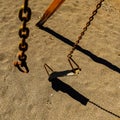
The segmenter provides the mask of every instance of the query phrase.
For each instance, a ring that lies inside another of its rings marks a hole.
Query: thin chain
[[[28,48],[28,43],[27,45],[26,39],[28,38],[29,34],[29,28],[27,26],[27,21],[28,23],[31,18],[31,10],[28,6],[28,0],[24,0],[24,7],[23,5],[19,12],[19,19],[23,22],[22,26],[19,30],[19,37],[22,39],[19,45],[19,50],[20,50],[18,54],[18,57],[19,61],[15,62],[14,61],[14,65],[22,72],[27,73],[29,72],[29,69],[28,69],[26,61],[27,57],[25,53],[26,52]],[[24,71],[21,67],[24,67],[25,69]]]
[[[78,40],[77,40],[69,54],[67,55],[68,59],[72,57],[72,55],[80,41],[85,34],[85,33],[90,25],[91,25],[92,20],[93,22],[94,17],[97,13],[99,8],[101,7],[102,3],[104,0],[101,0],[97,5],[95,10],[92,12],[92,16],[90,17],[88,23],[87,21],[85,28],[84,26],[83,30],[78,38]]]

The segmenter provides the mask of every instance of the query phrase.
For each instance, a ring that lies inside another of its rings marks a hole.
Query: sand
[[[23,3],[23,0],[15,1],[17,0],[0,0],[0,120],[119,120],[120,118],[120,37],[120,0],[105,0],[102,6],[88,30],[73,55],[74,60],[78,63],[82,70],[79,75],[63,77],[59,77],[50,82],[43,65],[46,63],[52,67],[56,71],[63,71],[71,69],[67,60],[67,55],[71,49],[73,44],[77,39],[95,7],[99,0],[66,0],[64,4],[59,9],[45,24],[48,30],[42,30],[35,26],[46,9],[51,2],[51,0],[30,0],[29,5],[32,10],[32,17],[30,21],[27,25],[30,30],[30,35],[26,42],[30,45],[27,52],[27,61],[30,72],[26,74],[19,72],[18,69],[13,66],[13,62],[17,60],[18,44],[21,40],[18,35],[19,27],[23,24],[18,18],[19,9]]]

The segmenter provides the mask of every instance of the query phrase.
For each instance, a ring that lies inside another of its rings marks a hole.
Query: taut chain
[[[84,26],[83,30],[78,38],[78,39],[75,43],[72,49],[68,55],[67,55],[69,63],[70,63],[70,65],[72,68],[73,70],[73,67],[70,61],[71,61],[77,66],[79,70],[82,70],[78,67],[80,66],[72,59],[72,55],[80,41],[83,37],[85,34],[85,33],[90,25],[91,25],[92,20],[93,22],[94,17],[97,13],[99,8],[101,7],[102,3],[103,1],[104,3],[104,0],[100,0],[100,2],[96,5],[96,9],[92,12],[92,16],[90,17],[88,23],[87,21],[85,28]]]

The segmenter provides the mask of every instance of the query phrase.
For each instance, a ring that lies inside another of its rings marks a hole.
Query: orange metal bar
[[[53,14],[60,6],[65,0],[54,0],[50,5],[43,15],[39,22],[35,25],[38,26],[38,27],[43,25],[48,19],[49,17],[53,15]]]

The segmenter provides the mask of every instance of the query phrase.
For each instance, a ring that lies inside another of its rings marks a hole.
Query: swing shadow
[[[89,99],[78,92],[73,88],[69,85],[60,80],[61,79],[56,78],[50,79],[50,76],[48,80],[50,81],[48,82],[51,82],[52,87],[56,92],[61,91],[64,93],[68,94],[68,95],[74,99],[79,102],[83,105],[86,106],[87,104],[88,103],[89,103],[106,112],[118,118],[120,118],[120,116],[108,110],[107,110],[94,102],[89,100]]]
[[[120,73],[120,68],[106,60],[102,58],[97,56],[91,52],[83,48],[78,45],[77,45],[76,49],[81,52],[83,53],[92,59],[93,61],[98,63],[104,65],[110,69],[116,72]],[[66,38],[58,33],[47,27],[42,26],[38,27],[42,30],[43,30],[54,36],[63,42],[73,47],[74,46],[74,42],[73,42],[70,40]]]

